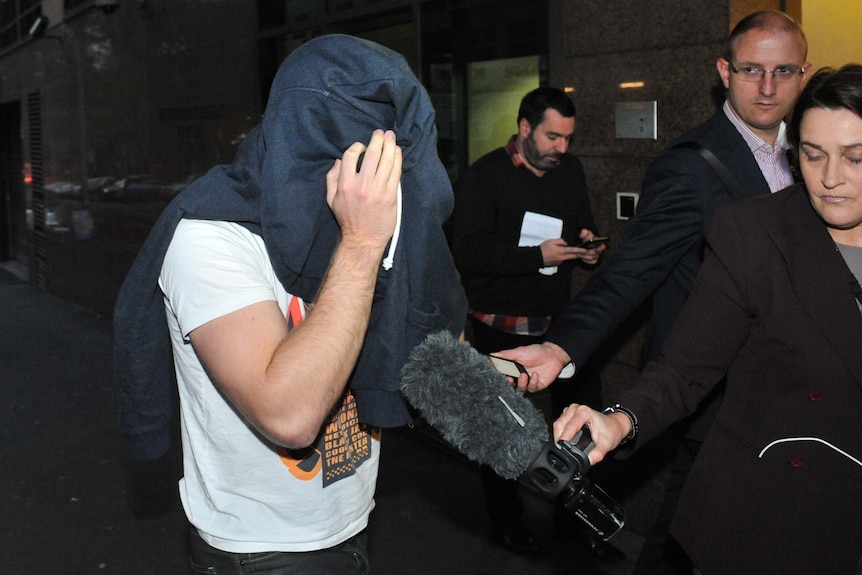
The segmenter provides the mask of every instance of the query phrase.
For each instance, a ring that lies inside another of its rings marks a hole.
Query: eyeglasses
[[[794,66],[781,66],[771,70],[762,69],[756,66],[744,66],[738,69],[728,62],[730,69],[733,73],[737,74],[740,80],[748,82],[758,82],[762,80],[768,72],[771,74],[773,79],[776,83],[784,83],[791,82],[804,73],[804,69]]]

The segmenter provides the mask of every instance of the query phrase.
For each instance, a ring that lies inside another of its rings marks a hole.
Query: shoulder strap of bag
[[[739,187],[736,180],[732,174],[724,165],[709,149],[694,141],[684,141],[675,145],[674,148],[687,148],[696,151],[712,168],[718,176],[728,191],[734,199],[740,199],[744,197],[739,192]]]

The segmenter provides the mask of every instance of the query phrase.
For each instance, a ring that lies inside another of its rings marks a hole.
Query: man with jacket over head
[[[178,492],[190,524],[192,573],[328,574],[370,572],[365,531],[374,503],[382,427],[404,426],[411,418],[400,392],[400,371],[412,349],[433,331],[462,334],[467,305],[442,227],[454,204],[451,184],[436,151],[435,115],[429,97],[401,55],[372,42],[343,35],[326,35],[298,47],[282,64],[274,80],[264,120],[243,142],[232,165],[216,166],[177,196],[159,218],[122,286],[115,312],[115,362],[122,430],[131,467],[153,468],[169,449],[174,373],[179,392],[184,466]],[[151,487],[133,481],[129,488],[135,503]]]

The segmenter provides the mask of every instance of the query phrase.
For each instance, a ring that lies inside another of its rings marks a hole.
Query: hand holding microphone
[[[610,452],[626,441],[629,437],[634,435],[634,420],[623,412],[615,411],[603,413],[596,411],[585,405],[572,404],[564,409],[561,415],[553,424],[554,439],[558,441],[567,441],[577,436],[583,428],[588,428],[594,444],[588,455],[591,466],[599,463]]]
[[[549,442],[547,425],[544,418],[530,401],[510,386],[507,377],[496,370],[487,356],[480,354],[467,343],[456,341],[447,331],[428,335],[425,341],[414,349],[402,371],[402,394],[449,443],[473,461],[488,465],[503,478],[517,478],[547,498],[558,498],[567,512],[576,518],[585,529],[606,540],[619,531],[624,523],[624,510],[603,491],[584,476],[590,468],[590,454],[594,447],[587,427],[577,431],[564,425],[562,430],[572,441]]]

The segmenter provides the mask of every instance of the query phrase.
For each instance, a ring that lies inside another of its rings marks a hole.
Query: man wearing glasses
[[[645,362],[657,356],[664,340],[684,302],[701,261],[704,229],[715,208],[734,199],[769,194],[793,183],[784,134],[784,119],[790,112],[812,67],[807,61],[807,41],[799,24],[780,11],[755,12],[739,22],[727,39],[724,56],[717,59],[717,70],[727,91],[725,104],[712,118],[678,138],[647,168],[637,215],[628,222],[621,244],[556,320],[540,344],[507,350],[498,354],[522,362],[531,377],[521,376],[518,388],[536,392],[553,382],[564,367],[582,369],[586,361],[633,311],[652,295],[652,313],[645,344]],[[673,567],[688,560],[666,533],[679,491],[716,412],[719,397],[706,401],[679,432],[679,450],[660,514],[643,548],[635,573],[691,573],[691,567]]]

